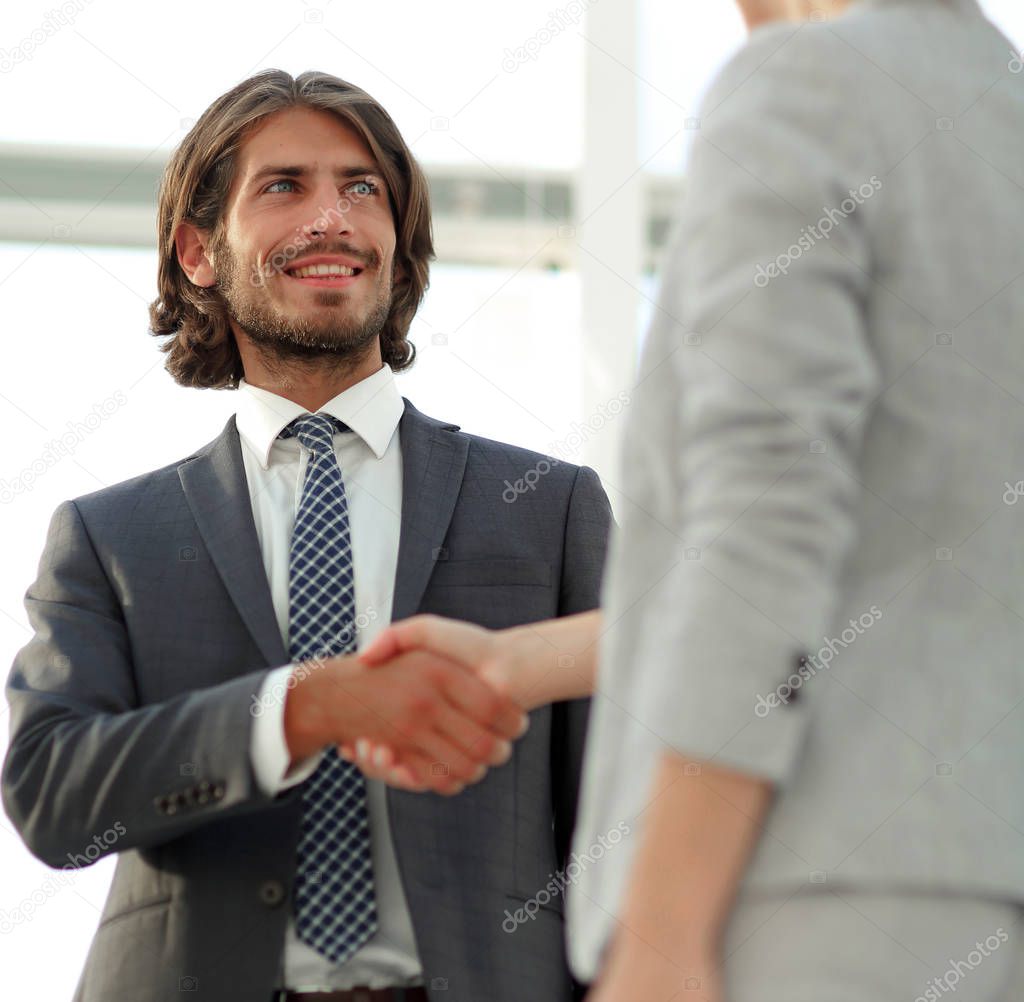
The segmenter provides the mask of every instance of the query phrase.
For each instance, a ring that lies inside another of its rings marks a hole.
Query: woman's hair
[[[240,355],[228,321],[228,307],[218,289],[193,285],[179,264],[173,235],[184,220],[209,233],[213,248],[223,242],[224,213],[236,166],[236,155],[246,137],[269,114],[297,106],[333,112],[356,130],[373,153],[387,186],[396,234],[395,273],[390,310],[379,339],[383,361],[397,371],[410,366],[416,351],[406,335],[426,289],[433,250],[427,181],[386,110],[363,90],[332,75],[311,70],[294,78],[282,70],[268,69],[246,79],[209,106],[174,152],[166,168],[160,186],[158,216],[158,297],[149,307],[151,333],[166,338],[160,348],[167,353],[166,368],[180,385],[207,388],[236,388],[243,373]]]

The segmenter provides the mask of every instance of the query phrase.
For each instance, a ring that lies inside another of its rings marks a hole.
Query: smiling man
[[[560,462],[529,495],[508,504],[503,490],[543,458],[424,416],[399,395],[393,376],[415,357],[406,334],[426,287],[432,245],[426,181],[386,111],[362,90],[327,74],[268,70],[238,85],[211,105],[171,157],[159,196],[159,296],[149,311],[172,377],[186,387],[235,389],[239,408],[217,439],[179,463],[61,505],[54,517],[36,581],[25,598],[35,636],[18,655],[10,676],[11,740],[3,771],[3,804],[33,854],[55,868],[111,830],[102,852],[120,856],[109,895],[75,998],[76,1002],[162,1002],[182,991],[211,1002],[403,1000],[566,1002],[578,994],[565,963],[561,899],[537,897],[567,860],[588,704],[580,699],[537,710],[527,723],[518,703],[457,664],[410,653],[367,671],[353,653],[391,621],[428,611],[497,628],[596,607],[610,513],[595,473]],[[336,746],[362,736],[389,742],[408,760],[422,794],[387,789],[338,756]],[[508,913],[529,917],[510,931]]]

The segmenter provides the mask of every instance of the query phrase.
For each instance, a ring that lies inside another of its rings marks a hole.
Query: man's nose
[[[344,189],[331,182],[325,182],[317,187],[313,204],[307,207],[306,212],[307,218],[301,226],[312,235],[330,236],[335,235],[349,236],[354,232],[353,217],[351,210],[351,201],[344,193]]]

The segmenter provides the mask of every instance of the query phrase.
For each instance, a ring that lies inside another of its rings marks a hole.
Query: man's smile
[[[353,260],[334,256],[318,256],[307,258],[284,271],[285,275],[301,284],[316,287],[342,288],[354,283],[365,269]]]

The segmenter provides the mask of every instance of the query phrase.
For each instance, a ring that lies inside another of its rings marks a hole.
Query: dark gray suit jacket
[[[61,505],[54,516],[36,580],[25,597],[35,636],[17,655],[7,686],[12,735],[2,774],[3,804],[33,854],[51,866],[89,865],[97,850],[120,855],[113,882],[74,1002],[163,1002],[186,997],[209,1002],[265,1002],[278,982],[301,811],[300,786],[270,798],[257,785],[250,759],[251,705],[269,668],[287,663],[260,554],[233,417],[216,440],[182,462]],[[501,928],[505,917],[546,885],[569,851],[588,704],[580,701],[539,709],[510,761],[456,798],[388,790],[388,809],[398,861],[431,997],[446,1002],[563,1002],[574,995],[564,955],[562,901],[558,896],[511,934]],[[470,435],[421,414],[407,402],[400,428],[403,457],[403,505],[393,619],[427,611],[498,628],[596,607],[610,517],[608,502],[593,470],[558,463],[509,504],[507,486],[538,465],[540,455]]]

